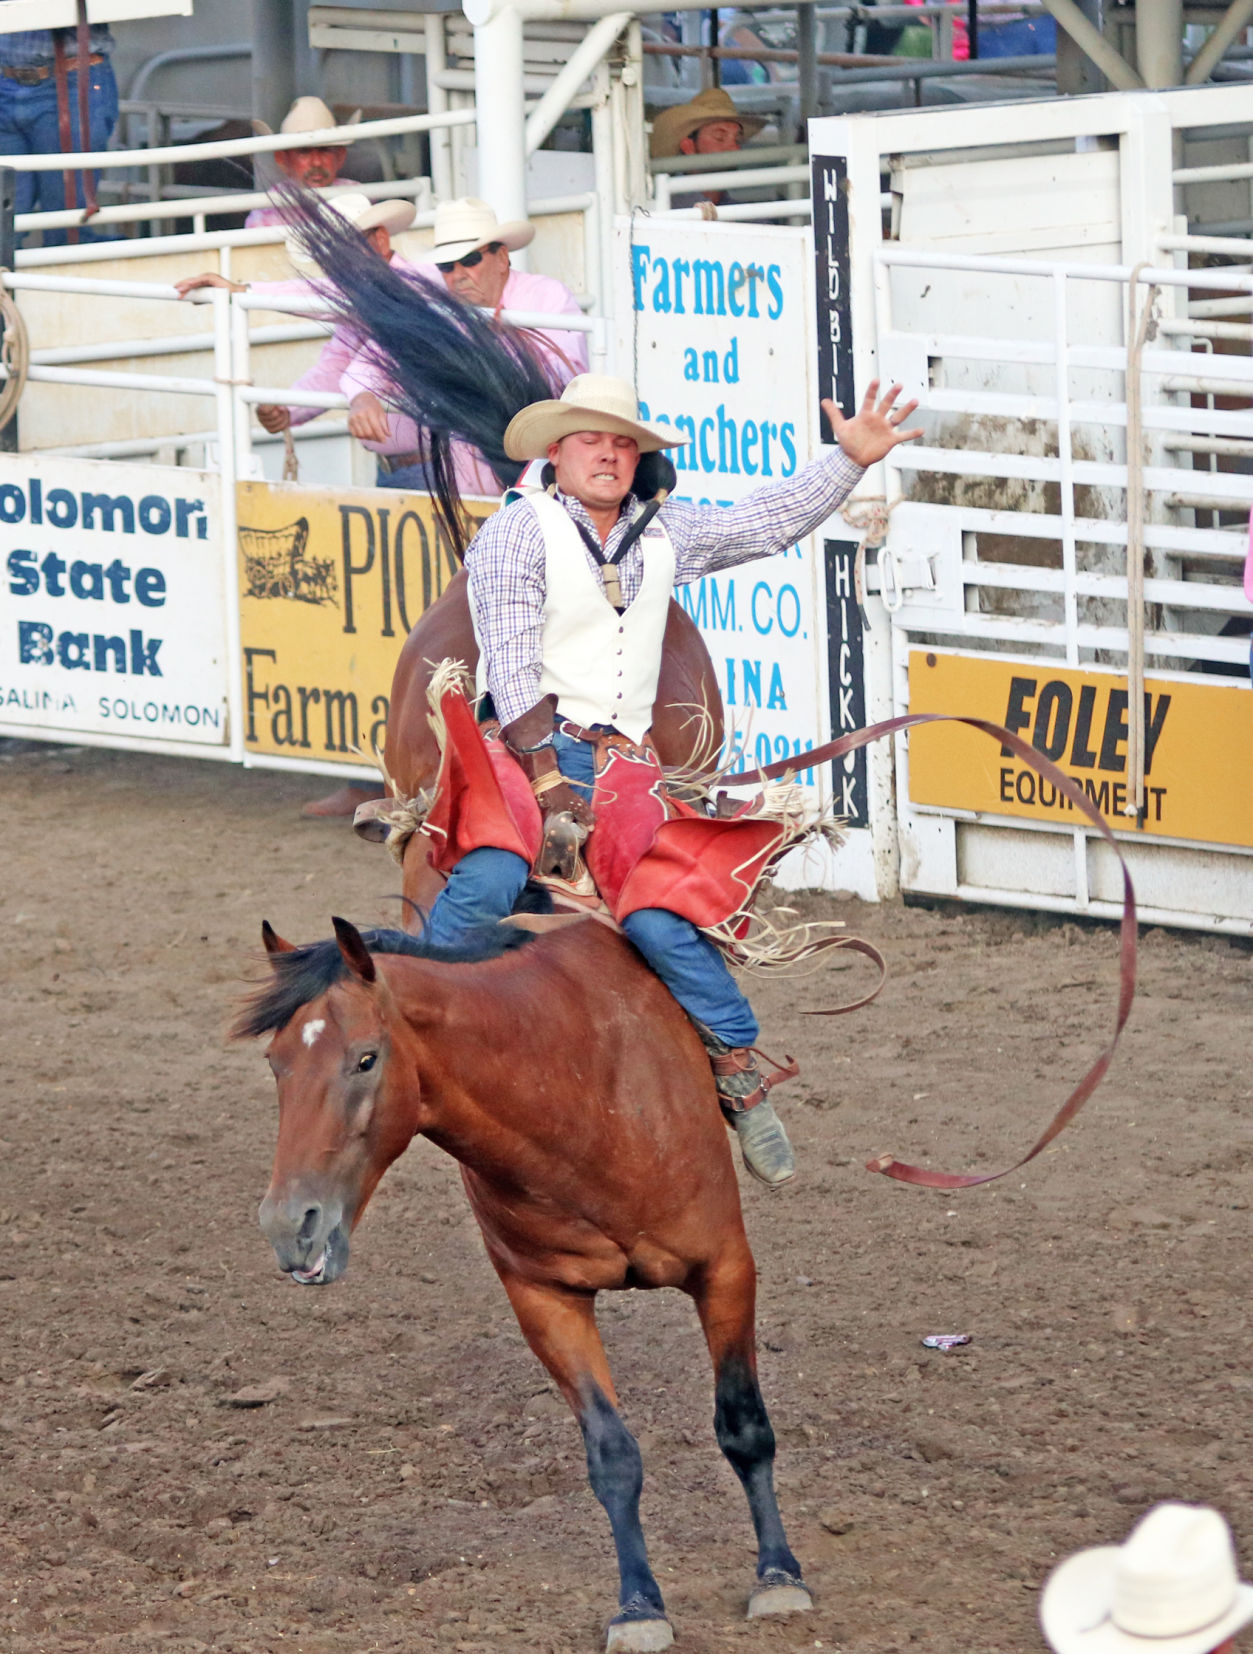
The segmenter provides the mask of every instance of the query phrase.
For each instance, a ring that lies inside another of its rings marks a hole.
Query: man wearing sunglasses
[[[481,200],[465,198],[443,203],[436,210],[431,261],[418,266],[444,282],[449,291],[468,304],[495,312],[501,309],[578,316],[583,312],[567,286],[551,277],[513,269],[509,254],[531,244],[535,227],[527,221],[499,223],[493,209]],[[349,431],[382,454],[388,475],[379,479],[384,486],[425,488],[424,458],[410,443],[404,452],[401,432],[413,432],[413,425],[388,409],[388,385],[366,351],[350,365],[340,385],[350,400]],[[536,330],[530,335],[556,392],[588,366],[586,335],[557,327]],[[474,449],[458,444],[454,450],[458,486],[463,495],[494,497],[500,493],[499,483]]]

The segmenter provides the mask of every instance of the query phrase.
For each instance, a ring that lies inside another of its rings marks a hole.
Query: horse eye
[[[357,1065],[357,1072],[367,1072],[372,1069],[377,1060],[377,1052],[366,1052],[361,1056]]]

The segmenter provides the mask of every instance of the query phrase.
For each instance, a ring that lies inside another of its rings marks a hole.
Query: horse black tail
[[[275,192],[292,224],[293,237],[322,273],[312,284],[334,317],[366,338],[365,349],[393,387],[389,400],[417,423],[428,460],[437,515],[459,557],[465,550],[468,524],[456,485],[450,446],[455,439],[479,449],[504,489],[516,481],[524,467],[504,454],[503,437],[509,421],[522,407],[557,394],[558,389],[525,336],[455,297],[439,279],[429,282],[393,268],[370,250],[361,234],[314,193],[283,183]]]

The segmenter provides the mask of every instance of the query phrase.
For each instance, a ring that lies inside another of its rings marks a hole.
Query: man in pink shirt
[[[340,179],[339,172],[347,152],[347,146],[312,145],[273,152],[272,158],[279,171],[294,183],[314,190],[349,181]],[[338,125],[332,110],[320,98],[307,96],[296,99],[280,126],[283,135],[326,131]],[[245,228],[267,227],[284,224],[288,219],[280,206],[266,206],[251,210],[245,220]],[[262,121],[254,120],[253,125],[259,135],[270,135],[271,129]],[[359,109],[343,124],[354,125],[362,118]]]
[[[372,204],[365,195],[347,194],[333,198],[330,204],[362,233],[372,250],[381,258],[411,271],[418,269],[394,253],[390,237],[409,227],[416,213],[412,202],[391,199]],[[338,324],[314,363],[293,385],[291,389],[340,392],[343,377],[362,349],[363,341],[357,330]],[[278,297],[305,296],[311,291],[307,282],[299,279],[244,284],[232,282],[212,272],[184,279],[175,285],[183,298],[199,287],[222,287]],[[259,405],[256,410],[259,422],[270,435],[314,419],[321,410],[307,406]],[[304,260],[293,247],[288,251],[297,265]],[[411,447],[416,443],[416,432],[410,423]]]
[[[469,304],[492,311],[513,310],[580,316],[582,311],[570,290],[554,278],[512,269],[509,255],[534,240],[534,226],[524,220],[500,224],[493,209],[480,199],[462,198],[438,206],[434,226],[435,245],[429,261],[414,267],[425,280],[442,278],[449,291]],[[367,353],[360,353],[349,366],[340,384],[350,401],[349,432],[380,455],[379,486],[425,489],[427,485],[425,462],[412,421],[388,409],[388,383]],[[557,391],[588,366],[586,335],[557,327],[534,331],[532,338]],[[497,498],[501,490],[499,481],[475,449],[465,444],[453,445],[457,485],[462,494]]]

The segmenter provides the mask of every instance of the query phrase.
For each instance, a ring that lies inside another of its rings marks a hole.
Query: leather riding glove
[[[550,694],[526,713],[501,729],[505,743],[530,781],[544,818],[546,838],[553,818],[567,814],[582,832],[577,841],[581,842],[594,823],[594,816],[588,799],[567,781],[560,770],[553,742],[555,697]],[[541,866],[538,871],[549,870]]]

